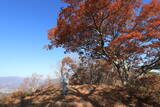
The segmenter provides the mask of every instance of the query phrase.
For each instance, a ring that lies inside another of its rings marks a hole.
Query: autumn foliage
[[[106,60],[111,67],[118,73],[120,78],[123,83],[128,81],[131,79],[135,79],[147,72],[153,69],[159,69],[160,59],[160,0],[153,0],[148,3],[144,3],[140,0],[64,0],[62,1],[68,4],[68,5],[60,11],[59,16],[57,22],[57,26],[49,30],[48,35],[48,39],[51,41],[47,48],[51,49],[54,47],[62,47],[66,49],[66,52],[76,52],[80,55],[85,55],[90,56],[93,58],[98,58]]]

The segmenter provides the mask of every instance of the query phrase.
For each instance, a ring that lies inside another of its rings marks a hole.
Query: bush
[[[160,76],[158,75],[148,75],[150,76],[140,78],[134,81],[133,80],[129,82],[128,83],[126,86],[127,89],[129,94],[132,96],[135,96],[136,98],[141,100],[147,103],[155,105],[157,106],[157,105],[160,106]]]

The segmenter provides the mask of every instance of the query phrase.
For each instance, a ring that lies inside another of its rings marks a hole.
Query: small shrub
[[[154,104],[158,104],[160,107],[160,76],[156,75],[150,75],[152,76],[144,77],[140,78],[134,81],[130,81],[126,86],[128,93],[132,96],[136,97],[138,99],[143,100],[146,102],[144,103]]]

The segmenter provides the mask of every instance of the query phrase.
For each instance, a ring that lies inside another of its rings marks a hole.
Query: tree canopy
[[[118,72],[123,81],[129,77],[129,72],[136,72],[136,77],[152,69],[160,69],[160,64],[159,66],[160,60],[160,0],[153,0],[148,3],[144,3],[140,0],[62,0],[69,5],[60,11],[59,16],[57,22],[57,26],[49,30],[48,35],[48,39],[51,41],[47,48],[60,47],[65,48],[67,52],[76,52],[82,55],[86,55],[90,56],[94,58],[101,58],[106,60],[109,64],[113,66],[114,70]]]

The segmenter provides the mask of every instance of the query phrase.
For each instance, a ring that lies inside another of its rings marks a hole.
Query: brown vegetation
[[[63,95],[61,94],[61,90],[62,90],[59,84],[46,85],[37,89],[33,92],[21,91],[20,90],[9,95],[0,100],[0,106],[5,107],[159,107],[160,105],[160,75],[156,73],[149,73],[147,76],[140,78],[135,81],[130,81],[127,85],[122,87],[110,85],[100,84],[96,85],[92,84],[74,85],[70,85],[69,87],[69,91],[67,95]]]
[[[159,93],[160,87],[160,82],[158,78],[153,82],[158,84],[154,84],[150,83],[148,88],[143,86],[140,87],[135,85],[135,86],[120,87],[116,87],[105,85],[88,85],[90,84],[82,85],[78,85],[70,86],[69,88],[69,92],[66,96],[62,95],[61,96],[60,88],[57,88],[53,86],[46,87],[42,89],[38,89],[34,92],[29,93],[19,92],[14,93],[6,98],[3,104],[4,107],[159,107],[160,105],[160,91]],[[154,89],[154,92],[151,92],[153,87],[155,87],[156,85],[156,89]]]
[[[34,73],[34,75],[33,73],[31,77],[28,77],[24,78],[24,79],[23,83],[19,86],[19,90],[24,91],[34,91],[35,90],[42,85],[42,75],[41,75]]]

